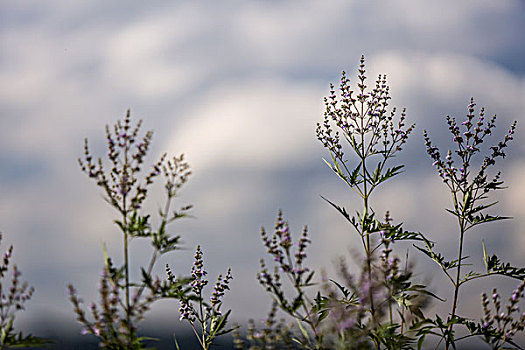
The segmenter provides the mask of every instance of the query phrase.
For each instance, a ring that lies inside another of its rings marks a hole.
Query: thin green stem
[[[128,235],[127,214],[128,216],[127,207],[127,181],[124,181],[124,177],[128,177],[128,146],[126,140],[126,146],[124,149],[124,162],[122,178],[122,186],[121,190],[123,191],[122,203],[123,215],[124,237],[124,255],[125,277],[126,308],[126,323],[129,327],[131,330],[131,327],[130,293],[129,272],[129,255],[128,242],[129,238]],[[131,345],[131,331],[128,339]]]
[[[202,303],[203,298],[202,293],[202,288],[199,292],[199,306],[200,320],[202,332],[201,338],[202,336],[201,344],[204,350],[207,350],[206,343],[206,330],[207,332],[206,325],[206,321],[203,308],[203,301]]]
[[[389,298],[390,300],[388,301],[389,313],[390,322],[392,325],[393,321],[393,313],[391,300],[393,296],[392,290],[390,286],[388,287],[389,293]]]
[[[166,202],[164,210],[161,215],[162,218],[161,227],[166,225],[168,221],[169,209],[170,209],[171,201],[172,197],[170,193],[168,193],[168,198]],[[155,264],[159,255],[159,249],[155,248],[149,263],[147,271],[147,276],[151,276],[152,271]],[[145,284],[142,284],[139,289],[137,293],[137,300],[139,299],[143,292],[145,288]]]
[[[205,349],[205,347],[203,341],[201,340],[199,335],[193,323],[194,322],[190,322],[190,324],[194,333],[202,348]]]
[[[456,272],[456,280],[454,284],[454,293],[452,309],[451,314],[451,320],[453,320],[456,315],[457,303],[458,301],[459,289],[461,285],[460,280],[461,275],[462,255],[464,236],[465,231],[464,227],[465,225],[465,221],[463,217],[459,217],[460,233],[460,238],[458,254],[458,266]],[[445,350],[448,350],[450,345],[450,341],[448,337],[447,337],[445,346]],[[449,327],[449,334],[451,334],[453,330],[453,322]]]
[[[313,304],[311,300],[307,297],[307,295],[303,293],[299,284],[299,281],[293,278],[288,274],[287,275],[291,283],[293,283],[294,287],[298,294],[302,294],[305,301],[302,305],[305,314],[304,316],[300,315],[297,311],[295,316],[302,320],[304,319],[313,332],[316,343],[315,345],[316,349],[322,349],[322,341],[320,336],[317,331],[315,323],[311,319],[312,315],[311,310],[308,310],[306,304],[311,305]],[[287,249],[286,254],[289,265],[292,266],[293,264],[291,255],[289,249]]]
[[[124,233],[124,256],[125,272],[126,306],[126,318],[128,325],[130,322],[130,315],[129,288],[130,284],[129,283],[129,266],[128,245],[128,234],[126,230]],[[126,226],[127,222],[126,218],[124,218],[124,226]]]
[[[363,191],[364,211],[362,221],[362,234],[366,236],[366,241],[365,250],[367,263],[368,275],[368,280],[371,287],[372,279],[371,253],[370,244],[370,237],[369,232],[366,232],[365,228],[365,224],[368,213],[368,203],[367,180],[366,160],[365,151],[365,146],[364,119],[365,118],[363,109],[364,107],[362,102],[361,105],[361,150],[362,154],[361,156],[363,183]],[[372,318],[374,323],[376,322],[375,317],[375,311],[373,295],[373,291],[370,286],[369,293],[370,305]]]

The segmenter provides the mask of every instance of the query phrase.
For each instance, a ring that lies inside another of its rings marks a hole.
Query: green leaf
[[[401,169],[404,168],[404,165],[400,165],[392,168],[387,169],[383,176],[380,177],[377,183],[378,184],[379,184],[401,173],[402,172]]]
[[[472,201],[472,197],[473,185],[475,184],[473,184],[469,186],[463,199],[463,212],[466,213],[468,212],[468,208],[470,208],[473,202]]]
[[[497,204],[499,202],[495,202],[485,205],[481,205],[474,208],[466,213],[466,214],[470,216],[473,214],[481,211],[491,207]]]
[[[219,336],[230,332],[234,329],[229,329],[225,331],[223,331],[227,323],[227,320],[232,310],[228,310],[226,313],[217,318],[218,317],[213,317],[210,327],[210,341],[217,336]]]
[[[337,281],[330,279],[331,282],[334,283],[341,292],[346,299],[351,292],[348,289],[337,282]]]
[[[417,349],[420,350],[421,350],[426,336],[426,334],[422,335],[418,340]]]
[[[484,241],[485,240],[482,240],[483,254],[483,259],[486,269],[487,273],[489,270],[488,261],[488,257],[486,247]]]
[[[303,293],[301,291],[294,299],[291,307],[293,311],[295,311],[299,309],[304,303],[303,297]]]
[[[386,233],[386,237],[394,241],[410,240],[423,241],[421,237],[423,235],[419,232],[415,232],[403,230],[402,223],[395,226],[389,226],[381,225],[380,229]]]
[[[151,275],[148,274],[145,268],[141,267],[142,278],[144,285],[145,285],[149,288],[152,288],[153,286],[152,279]]]
[[[495,274],[502,275],[520,280],[523,280],[525,277],[525,268],[522,268],[511,266],[510,263],[505,263],[501,262],[499,258],[494,254],[485,260],[486,261],[487,273],[491,274]]]
[[[323,158],[323,161],[329,166],[331,170],[339,176],[343,181],[349,185],[351,184],[347,181],[347,180],[345,175],[342,172],[339,165],[336,161],[334,161],[334,165],[331,164]]]
[[[326,198],[322,196],[321,197],[321,198],[328,202],[331,205],[340,213],[344,216],[346,220],[353,224],[354,224],[352,221],[350,216],[344,207],[340,207]]]
[[[446,211],[455,216],[459,218],[461,217],[461,214],[460,214],[455,211],[449,209],[445,209]]]
[[[352,172],[350,175],[349,182],[351,186],[357,186],[357,185],[362,182],[357,180],[357,179],[359,175],[361,167],[361,162]]]
[[[307,331],[304,327],[300,321],[301,320],[296,320],[296,321],[301,332],[303,336],[306,340],[309,340],[309,336]],[[299,343],[301,344],[300,341]]]
[[[426,286],[422,285],[416,284],[407,289],[407,291],[416,291],[430,296],[443,302],[447,301],[446,300],[441,298],[435,294],[431,292],[426,289]]]
[[[308,286],[312,286],[316,284],[314,283],[310,283],[315,273],[315,271],[311,271],[307,277],[302,285],[302,286],[306,287]]]
[[[480,213],[481,214],[468,218],[471,224],[470,228],[471,227],[484,223],[495,221],[511,219],[513,217],[498,216],[484,215]]]
[[[375,184],[378,182],[381,175],[381,163],[378,163],[376,168],[372,177],[372,183]]]

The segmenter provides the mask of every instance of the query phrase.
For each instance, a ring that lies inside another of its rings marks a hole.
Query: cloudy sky
[[[404,152],[395,160],[407,165],[406,173],[385,185],[374,199],[377,212],[388,210],[408,228],[428,233],[446,254],[455,255],[454,220],[443,210],[451,203],[424,150],[422,130],[426,128],[442,148],[450,147],[444,116],[448,114],[462,118],[471,97],[491,115],[498,114],[497,142],[513,120],[518,120],[518,130],[507,159],[499,164],[509,190],[501,194],[496,212],[514,216],[514,220],[485,227],[467,236],[467,252],[480,267],[480,239],[484,239],[492,250],[517,265],[525,265],[525,182],[525,148],[523,127],[525,120],[525,1],[515,0],[438,1],[279,0],[128,1],[4,0],[0,5],[0,229],[4,235],[2,250],[14,243],[16,261],[37,292],[19,322],[28,328],[51,327],[49,321],[74,323],[66,292],[67,282],[73,282],[86,301],[96,299],[98,273],[102,265],[102,242],[118,260],[121,238],[112,223],[115,212],[103,201],[100,190],[80,172],[76,159],[82,154],[84,137],[88,138],[95,154],[104,155],[104,126],[120,119],[130,107],[133,120],[144,119],[144,130],[155,130],[151,163],[165,151],[173,155],[184,153],[195,173],[177,201],[181,205],[192,202],[194,218],[174,225],[172,229],[182,235],[186,249],[165,259],[178,273],[189,272],[194,248],[200,242],[211,277],[232,266],[234,279],[227,301],[239,321],[262,315],[270,302],[255,279],[259,259],[265,252],[258,236],[261,225],[271,229],[278,209],[282,210],[297,235],[307,223],[313,243],[310,257],[312,266],[329,268],[334,258],[358,247],[357,237],[338,214],[319,197],[323,195],[355,211],[360,202],[321,161],[327,154],[315,137],[315,123],[323,119],[323,96],[328,95],[329,83],[338,81],[342,69],[353,79],[360,56],[365,54],[370,77],[387,73],[395,107],[407,107],[408,119],[418,125]],[[169,328],[177,326],[176,303],[165,303],[151,311],[150,323],[163,321]],[[137,268],[147,257],[148,248],[133,242],[133,266]],[[439,272],[414,252],[422,279]],[[480,307],[478,298],[468,298],[468,287],[463,296],[464,310]],[[438,278],[430,285],[447,299],[451,291]],[[163,200],[158,190],[147,205],[154,212]],[[488,285],[475,284],[470,290],[476,294]],[[514,284],[493,280],[507,290]]]

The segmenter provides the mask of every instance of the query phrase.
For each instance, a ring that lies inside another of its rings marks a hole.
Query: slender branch
[[[461,285],[460,281],[462,260],[462,255],[464,236],[465,231],[464,228],[464,219],[462,215],[459,219],[460,231],[460,238],[458,256],[458,264],[456,272],[456,281],[454,287],[454,293],[452,309],[451,314],[451,320],[453,320],[456,315],[456,311],[458,299],[459,289]],[[450,343],[449,336],[446,340],[445,350],[449,350]],[[449,334],[451,334],[453,330],[454,323],[451,323],[449,327]]]

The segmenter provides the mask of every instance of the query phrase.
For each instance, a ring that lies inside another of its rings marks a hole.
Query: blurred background
[[[233,308],[233,320],[242,323],[263,318],[271,302],[255,278],[260,258],[265,254],[259,235],[261,225],[271,231],[278,209],[282,209],[295,235],[307,224],[313,244],[308,255],[312,267],[331,269],[336,256],[350,256],[361,247],[357,236],[336,211],[321,199],[320,194],[352,211],[360,208],[360,201],[321,160],[329,156],[315,137],[315,123],[323,119],[323,97],[329,93],[329,82],[338,83],[342,69],[355,82],[359,58],[364,53],[371,82],[381,73],[388,74],[393,106],[407,107],[407,119],[418,126],[396,161],[406,165],[406,172],[383,186],[373,199],[373,207],[381,216],[388,208],[396,222],[403,221],[405,228],[427,233],[449,257],[456,254],[455,220],[443,210],[452,204],[425,151],[422,134],[424,128],[442,150],[452,146],[444,118],[448,114],[463,119],[471,96],[489,115],[498,114],[497,128],[491,143],[498,143],[514,119],[519,125],[506,159],[497,164],[509,189],[501,192],[492,213],[511,216],[515,219],[487,225],[468,234],[466,252],[481,269],[481,239],[504,260],[522,267],[525,263],[525,148],[523,127],[525,104],[525,1],[516,0],[437,1],[277,0],[128,1],[4,0],[0,4],[0,230],[4,235],[1,251],[14,244],[14,260],[36,291],[25,312],[17,317],[17,326],[36,335],[60,337],[63,344],[79,331],[66,291],[67,283],[73,283],[85,301],[97,300],[98,279],[103,260],[103,242],[117,261],[121,258],[121,237],[113,222],[116,213],[104,201],[98,188],[80,170],[77,163],[86,136],[95,155],[105,156],[104,124],[114,124],[130,107],[133,120],[144,119],[143,129],[156,131],[148,161],[154,163],[164,151],[172,155],[184,153],[194,173],[176,201],[178,205],[194,204],[193,217],[172,225],[173,232],[182,234],[185,250],[171,254],[159,264],[159,276],[167,262],[177,274],[189,273],[196,245],[201,243],[210,280],[231,266],[234,277],[231,292],[225,296],[225,306]],[[181,332],[177,302],[161,302],[152,309],[142,327],[158,334]],[[460,313],[480,315],[480,292],[496,286],[507,296],[517,282],[496,278],[465,287],[460,296]],[[451,290],[436,268],[419,254],[411,253],[420,278],[443,298],[450,298]],[[132,244],[132,267],[135,272],[147,262],[149,247],[138,240]],[[160,184],[146,205],[154,214],[163,202]],[[436,304],[433,310],[445,314],[449,309]]]

